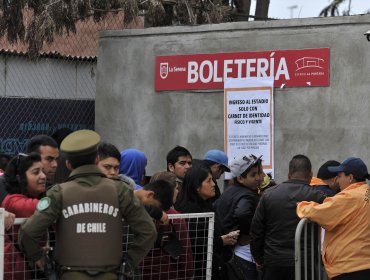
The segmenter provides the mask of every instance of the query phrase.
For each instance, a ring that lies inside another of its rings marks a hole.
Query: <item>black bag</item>
[[[226,263],[228,278],[230,280],[240,280],[245,279],[245,277],[242,269],[242,265],[238,260],[234,253],[233,254],[230,260]]]
[[[161,248],[164,252],[168,253],[173,260],[177,261],[180,257],[181,255],[184,251],[183,247],[180,241],[177,236],[177,234],[175,228],[172,223],[171,221],[170,223],[171,230],[170,232],[166,232],[160,229],[158,231],[157,246]]]
[[[46,279],[51,280],[56,280],[60,279],[59,270],[58,272],[58,267],[54,261],[48,258],[47,257],[46,263],[44,269],[44,273],[46,277]]]

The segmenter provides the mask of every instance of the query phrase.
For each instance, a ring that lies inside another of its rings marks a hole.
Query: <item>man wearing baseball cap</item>
[[[258,187],[261,183],[261,174],[262,170],[261,161],[262,156],[258,157],[251,155],[248,156],[242,155],[231,161],[230,167],[232,178],[232,185],[227,188],[222,194],[220,198],[215,203],[215,207],[216,211],[223,223],[225,232],[229,232],[233,230],[240,230],[240,235],[238,239],[238,243],[233,250],[235,255],[229,265],[234,267],[236,271],[240,271],[243,275],[242,279],[251,280],[257,280],[257,273],[256,266],[252,257],[249,244],[250,238],[249,233],[252,219],[259,200]]]
[[[205,162],[211,170],[213,178],[215,179],[219,179],[220,177],[225,171],[230,172],[230,169],[228,165],[228,158],[226,154],[222,151],[220,150],[214,149],[206,152],[204,156],[204,160]]]
[[[227,155],[223,151],[215,149],[213,149],[206,152],[203,158],[202,163],[203,164],[210,169],[215,185],[215,190],[216,194],[215,197],[210,200],[212,203],[214,202],[220,197],[221,193],[220,189],[218,185],[217,181],[225,171],[230,173],[230,170],[228,164],[228,159]]]
[[[317,223],[326,230],[323,249],[323,261],[329,277],[333,280],[366,280],[370,279],[370,194],[370,188],[365,180],[370,178],[367,167],[360,158],[350,157],[337,167],[328,167],[328,171],[337,173],[337,178],[341,191],[333,197],[328,197],[321,205],[314,202],[303,201],[297,205],[297,213],[300,218],[306,217],[312,221]]]

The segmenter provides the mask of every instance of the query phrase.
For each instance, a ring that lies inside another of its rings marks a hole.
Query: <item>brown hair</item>
[[[151,183],[158,180],[164,180],[170,183],[170,184],[173,189],[175,189],[177,185],[177,178],[175,174],[171,172],[165,171],[161,171],[163,172],[158,172],[154,173],[151,177],[150,182]]]

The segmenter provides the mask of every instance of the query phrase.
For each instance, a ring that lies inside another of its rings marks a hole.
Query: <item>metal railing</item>
[[[214,213],[194,213],[190,214],[169,214],[168,216],[171,222],[171,226],[175,228],[177,237],[182,245],[182,252],[178,259],[174,259],[161,247],[156,246],[148,253],[134,273],[134,279],[146,280],[163,279],[161,275],[165,275],[169,280],[173,278],[187,280],[192,279],[194,274],[201,275],[202,279],[210,280],[212,276],[213,239],[214,233]],[[5,255],[3,249],[0,254],[0,280],[7,279],[27,279],[31,275],[32,279],[39,280],[46,279],[37,267],[30,267],[23,259],[21,271],[8,271],[4,273],[4,264]],[[0,207],[0,243],[1,249],[10,240],[11,244],[15,245],[17,232],[19,225],[25,222],[27,218],[16,218],[13,229],[5,231],[4,216],[4,209]],[[129,225],[124,225],[123,252],[124,256],[134,235],[130,232]],[[195,246],[193,240],[201,236],[205,238],[204,247]],[[163,225],[162,234],[173,233],[172,229],[168,228],[169,225]],[[20,254],[17,250],[13,254]],[[10,234],[13,238],[7,239]],[[199,255],[203,256],[200,260]]]
[[[321,227],[305,218],[303,218],[299,223],[296,229],[295,240],[295,280],[327,280],[326,273],[322,263],[321,256],[321,252],[322,248],[321,243],[321,236],[322,232]]]

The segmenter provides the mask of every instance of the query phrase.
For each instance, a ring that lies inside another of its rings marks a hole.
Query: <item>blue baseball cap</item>
[[[230,172],[230,168],[228,166],[228,158],[226,154],[222,151],[220,150],[214,149],[206,152],[206,153],[204,156],[204,160],[207,160],[212,161],[219,164],[223,166],[227,172]]]
[[[367,167],[363,161],[359,158],[354,157],[350,157],[345,160],[338,166],[332,166],[328,167],[329,172],[337,173],[342,172],[349,173],[353,175],[358,178],[368,178],[369,176]]]

